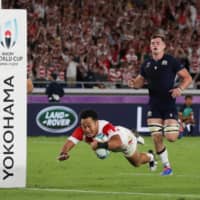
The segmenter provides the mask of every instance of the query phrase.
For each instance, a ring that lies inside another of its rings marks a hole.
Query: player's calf
[[[153,151],[146,153],[139,153],[137,150],[132,156],[128,157],[126,157],[127,159],[133,166],[138,167],[144,164],[148,163],[150,167],[150,171],[151,169],[155,169],[151,171],[154,171],[156,168],[157,161],[156,163],[155,158],[153,152]]]

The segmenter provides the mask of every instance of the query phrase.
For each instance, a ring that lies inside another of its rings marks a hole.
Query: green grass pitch
[[[199,157],[200,149],[200,138],[184,138],[174,143],[170,143],[166,142],[168,149],[171,162],[174,172],[174,176],[162,177],[159,175],[162,168],[160,163],[156,172],[149,172],[147,165],[137,168],[132,167],[124,158],[121,153],[111,153],[107,159],[103,160],[98,159],[88,145],[83,142],[78,144],[78,146],[72,150],[70,160],[59,163],[56,159],[65,139],[64,137],[28,137],[27,178],[27,188],[23,189],[0,189],[0,199],[5,200],[130,200],[136,199],[141,200],[183,200],[200,199],[200,161]],[[140,150],[145,151],[152,148],[152,142],[150,137],[146,137],[144,146],[139,145]]]

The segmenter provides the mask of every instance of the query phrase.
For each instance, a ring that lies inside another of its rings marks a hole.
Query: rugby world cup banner
[[[1,109],[0,116],[0,188],[21,187],[25,187],[26,183],[26,132],[27,134],[26,125],[26,108],[27,104],[26,97],[26,78],[27,48],[26,50],[27,42],[26,40],[27,36],[27,19],[25,10],[0,10],[0,111]]]

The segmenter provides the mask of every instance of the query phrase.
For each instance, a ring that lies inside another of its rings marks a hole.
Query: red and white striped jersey
[[[77,127],[72,134],[72,135],[67,139],[70,140],[74,143],[76,144],[80,141],[84,141],[88,143],[91,143],[93,140],[93,138],[85,136],[81,127]],[[116,127],[109,122],[105,120],[98,120],[99,127],[98,128],[98,133],[96,134],[102,133],[106,135],[108,135],[112,133],[114,132],[112,131],[116,131]]]

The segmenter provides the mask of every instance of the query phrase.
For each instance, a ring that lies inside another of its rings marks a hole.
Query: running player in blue
[[[150,47],[152,53],[152,57],[148,59],[142,64],[140,74],[136,78],[129,81],[129,86],[135,88],[142,88],[146,80],[149,92],[149,99],[147,117],[147,123],[152,136],[155,147],[156,152],[159,156],[163,165],[163,170],[161,174],[162,176],[172,175],[173,173],[168,157],[168,152],[166,147],[163,142],[163,137],[165,137],[168,141],[173,142],[178,138],[179,132],[178,115],[176,107],[176,97],[180,96],[183,90],[187,88],[191,84],[192,80],[191,76],[185,68],[172,56],[165,53],[166,44],[165,39],[165,35],[161,33],[158,33],[151,36]],[[176,75],[180,78],[180,82],[178,86],[175,87],[174,84]]]

